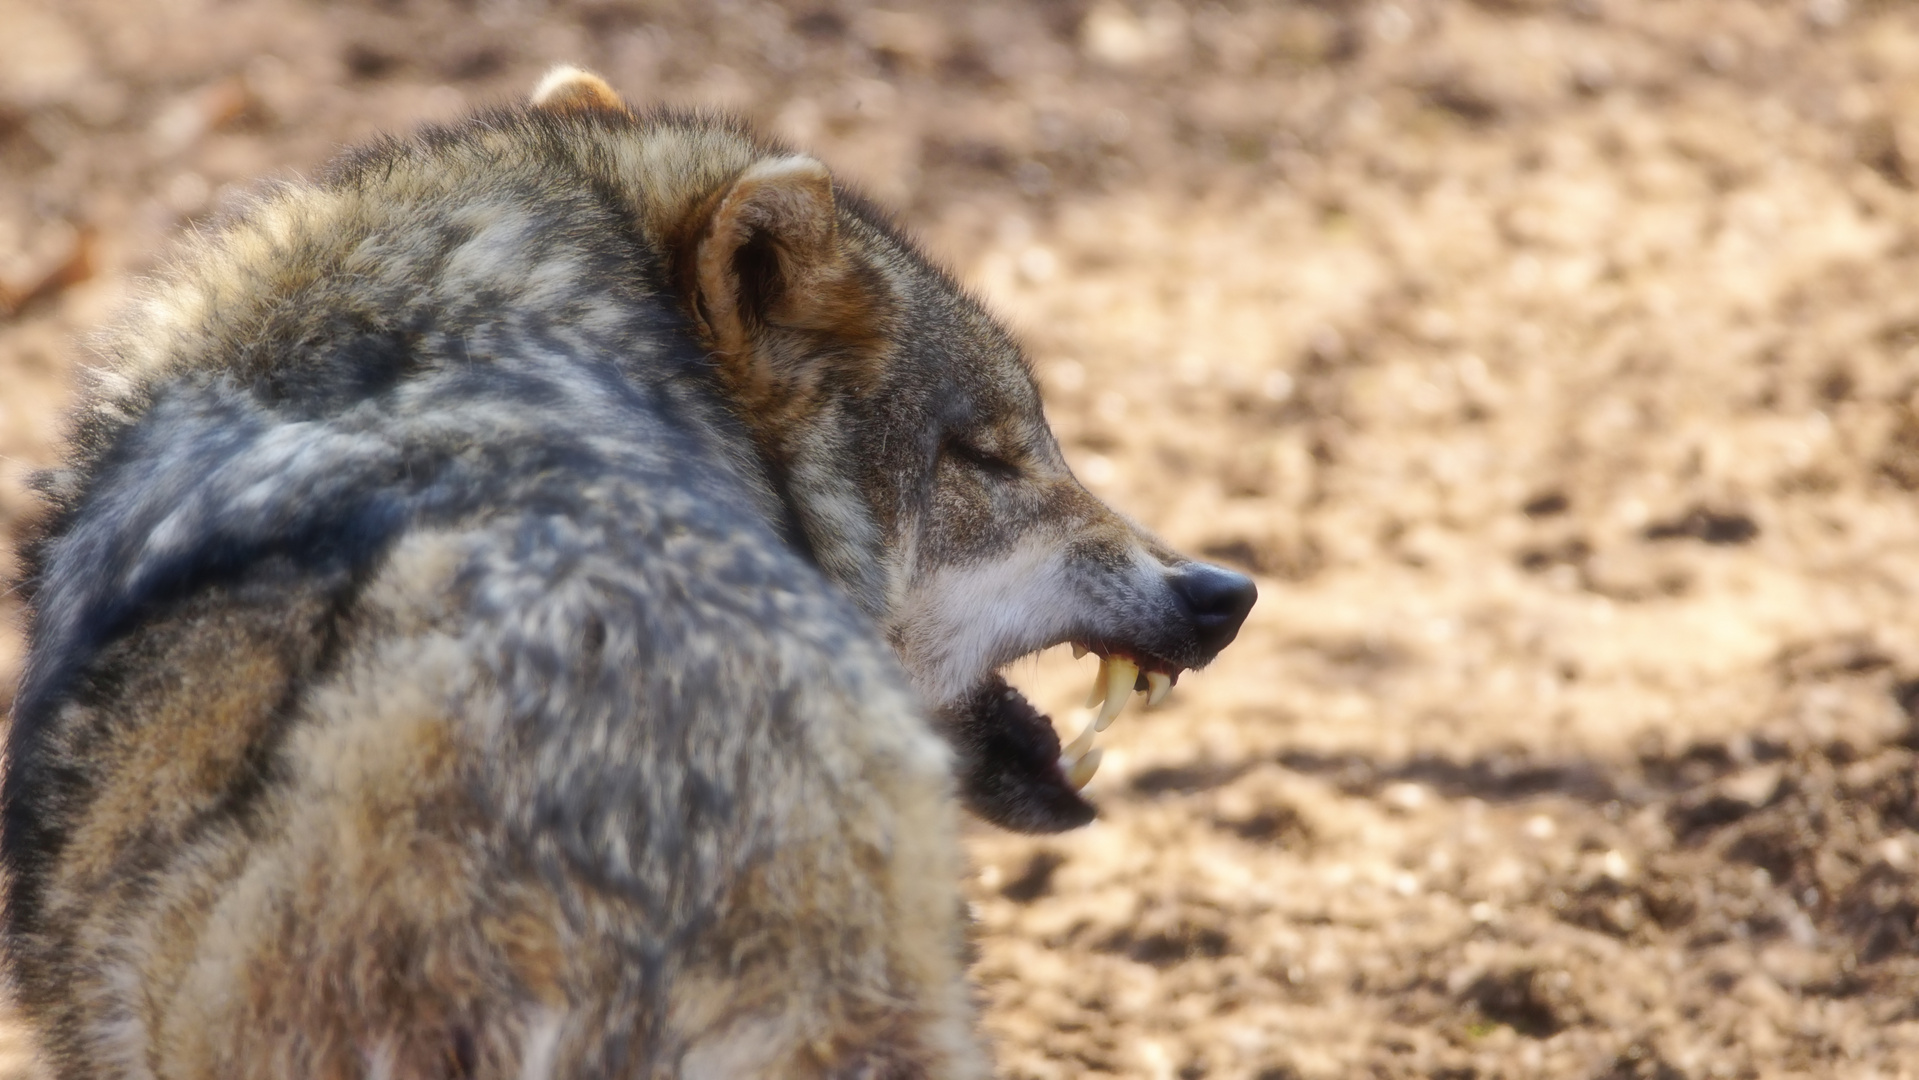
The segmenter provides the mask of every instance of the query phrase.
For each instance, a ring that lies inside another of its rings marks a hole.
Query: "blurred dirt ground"
[[[1167,3],[629,3],[606,0],[0,0],[0,528],[18,534],[27,469],[46,460],[83,353],[76,336],[108,316],[177,230],[212,220],[253,180],[310,170],[343,143],[523,92],[554,61],[593,65],[633,99],[721,106],[812,149],[902,214],[1024,333],[1071,460],[1091,486],[1187,548],[1259,573],[1263,598],[1240,642],[1157,711],[1123,716],[1093,790],[1105,812],[1091,829],[1042,841],[975,830],[978,974],[1007,1076],[1520,1078],[1919,1077],[1919,258],[1919,10],[1897,3],[1604,0]],[[1060,655],[1018,673],[1067,725],[1091,668]],[[18,664],[18,637],[0,637],[0,687]]]

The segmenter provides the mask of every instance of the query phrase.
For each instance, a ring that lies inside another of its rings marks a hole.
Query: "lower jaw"
[[[997,674],[939,713],[940,726],[956,752],[959,792],[968,809],[984,819],[1009,830],[1028,833],[1055,833],[1088,824],[1096,815],[1096,808],[1079,794],[1061,766],[1061,745],[1049,719]]]

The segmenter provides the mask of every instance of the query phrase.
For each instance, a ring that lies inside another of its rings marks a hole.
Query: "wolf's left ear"
[[[858,332],[865,303],[841,241],[831,178],[824,166],[810,156],[795,155],[757,162],[741,174],[713,200],[692,246],[690,273],[694,314],[706,326],[712,346],[731,370],[737,392],[748,393],[805,373],[781,369],[783,359],[770,344],[768,331]]]
[[[626,113],[627,108],[617,93],[600,77],[577,67],[561,65],[548,72],[534,90],[531,99],[532,107],[555,112],[600,110]]]

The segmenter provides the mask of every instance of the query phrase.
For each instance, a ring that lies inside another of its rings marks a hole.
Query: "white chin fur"
[[[902,657],[920,695],[934,706],[951,704],[999,666],[1060,639],[1075,621],[1075,597],[1067,584],[1065,559],[1055,544],[1024,544],[994,562],[941,568],[930,573],[912,589],[897,624]]]

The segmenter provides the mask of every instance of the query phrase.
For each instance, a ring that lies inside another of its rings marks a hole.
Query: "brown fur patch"
[[[756,429],[791,427],[792,420],[816,409],[817,386],[828,377],[852,375],[855,384],[865,381],[890,344],[892,302],[885,277],[849,240],[835,201],[831,177],[814,159],[797,156],[760,161],[694,207],[675,233],[680,242],[674,260],[687,309],[703,329],[732,395]]]
[[[613,88],[597,75],[577,68],[563,66],[554,69],[544,77],[531,96],[532,107],[558,112],[573,110],[600,110],[623,113],[628,111],[624,102]]]

